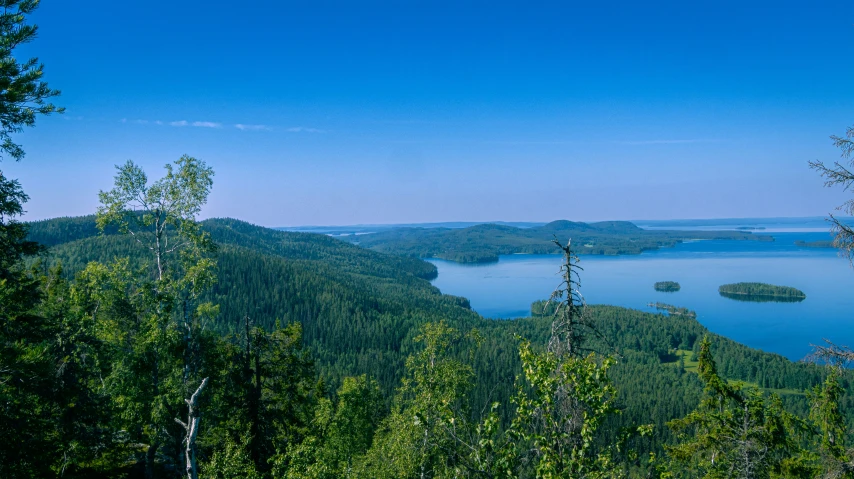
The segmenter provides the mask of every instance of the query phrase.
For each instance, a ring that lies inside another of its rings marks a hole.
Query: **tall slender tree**
[[[150,253],[150,276],[137,278],[129,271],[127,261],[115,264],[106,274],[123,279],[115,288],[136,292],[129,299],[132,320],[122,322],[124,350],[133,352],[119,355],[113,374],[123,414],[137,424],[136,430],[147,431],[146,476],[152,478],[155,458],[167,428],[164,421],[180,424],[184,439],[184,468],[189,479],[196,479],[195,442],[199,431],[200,397],[209,379],[203,375],[206,341],[205,320],[218,313],[216,307],[209,303],[199,303],[200,297],[215,281],[215,246],[195,218],[211,192],[213,172],[204,162],[185,155],[166,167],[166,176],[149,184],[145,171],[130,161],[118,167],[113,190],[99,193],[101,203],[96,218],[98,227],[116,226],[121,233],[131,236],[139,246]],[[177,418],[176,396],[182,397],[188,411],[186,420]]]
[[[578,259],[573,251],[571,240],[564,245],[554,240],[565,256],[560,272],[563,279],[551,299],[556,301],[551,328],[551,335],[546,351],[539,352],[527,341],[521,342],[520,351],[524,381],[520,383],[513,399],[516,405],[516,416],[511,424],[510,433],[517,441],[517,454],[523,466],[532,469],[538,478],[576,477],[581,478],[606,477],[615,473],[616,467],[612,460],[617,445],[602,447],[597,439],[604,421],[611,415],[619,413],[616,403],[616,390],[611,384],[607,373],[615,361],[610,357],[603,357],[593,352],[585,353],[585,342],[590,334],[595,332],[594,326],[586,316],[584,302],[579,290],[580,282]]]

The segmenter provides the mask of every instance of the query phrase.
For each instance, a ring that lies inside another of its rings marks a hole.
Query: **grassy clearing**
[[[727,381],[732,385],[739,385],[743,388],[752,388],[759,389],[765,392],[778,394],[779,395],[806,395],[803,391],[792,389],[762,388],[756,383],[730,379]],[[692,361],[691,357],[694,351],[679,349],[675,351],[675,355],[682,358],[684,362],[684,371],[696,374],[698,373],[698,361]],[[677,366],[679,362],[677,358],[677,361],[664,363],[663,364],[668,365]]]

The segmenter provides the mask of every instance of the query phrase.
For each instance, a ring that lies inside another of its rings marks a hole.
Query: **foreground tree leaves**
[[[802,441],[808,437],[808,426],[805,421],[785,411],[778,395],[767,396],[755,389],[731,384],[719,375],[711,351],[711,343],[706,336],[700,346],[698,371],[705,385],[706,396],[696,410],[684,418],[672,421],[669,426],[680,435],[681,443],[666,448],[672,462],[665,477],[741,478],[812,477],[818,472],[814,464],[814,457],[801,448]]]

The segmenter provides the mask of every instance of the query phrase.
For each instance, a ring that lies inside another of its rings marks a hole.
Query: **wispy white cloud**
[[[718,142],[721,140],[711,139],[671,139],[669,140],[661,139],[659,140],[649,140],[627,141],[617,141],[614,143],[625,145],[649,145],[672,144],[680,144],[701,143]]]
[[[195,127],[214,128],[221,128],[222,124],[217,122],[203,121],[194,121],[191,125]]]
[[[269,130],[271,129],[268,125],[254,124],[235,124],[234,127],[240,130],[245,131],[262,131]]]
[[[296,133],[326,133],[326,131],[324,130],[313,128],[303,127],[299,126],[301,127],[295,127],[287,128],[286,131]]]
[[[224,126],[222,122],[204,121],[197,121],[179,120],[166,122],[159,120],[131,119],[123,118],[119,121],[124,124],[155,125],[166,125],[174,127],[193,127],[218,129]],[[271,126],[259,124],[234,124],[234,127],[243,131],[254,131],[271,130]],[[324,131],[311,128],[295,127],[287,131],[319,133]]]

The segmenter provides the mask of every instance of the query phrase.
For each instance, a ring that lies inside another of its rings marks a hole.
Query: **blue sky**
[[[181,1],[155,8],[150,2],[97,0],[85,3],[45,1],[32,19],[40,26],[40,38],[20,50],[21,56],[37,55],[46,65],[46,80],[64,93],[57,102],[67,107],[67,114],[43,119],[18,137],[28,153],[22,163],[0,162],[7,175],[19,178],[30,197],[27,219],[93,213],[98,190],[110,188],[115,165],[132,158],[157,177],[165,164],[185,153],[206,160],[216,171],[214,189],[203,215],[236,217],[267,226],[448,221],[520,221],[696,218],[823,215],[847,198],[842,192],[824,189],[821,180],[806,167],[809,160],[835,161],[839,156],[827,137],[854,124],[854,64],[848,57],[854,37],[854,2],[422,2],[413,0],[378,2],[259,2]]]

